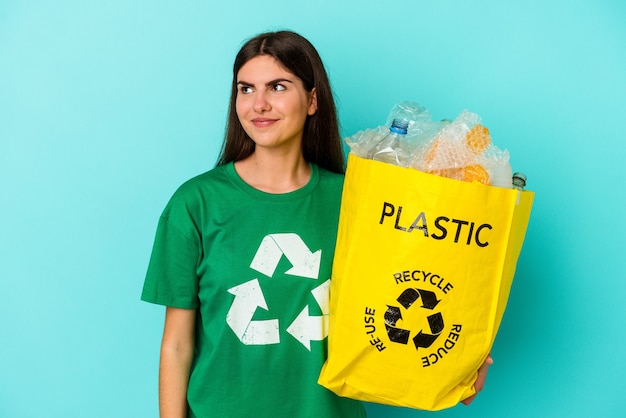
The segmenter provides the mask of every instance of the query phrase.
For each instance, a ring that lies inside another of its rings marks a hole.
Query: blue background
[[[212,167],[224,133],[232,60],[244,39],[266,29],[292,28],[309,38],[321,53],[335,89],[344,136],[383,123],[393,103],[411,99],[429,108],[436,119],[456,117],[464,108],[481,115],[497,146],[510,150],[514,170],[527,173],[536,201],[505,317],[493,350],[495,361],[484,391],[471,407],[460,406],[436,413],[368,404],[369,417],[611,417],[623,415],[626,362],[624,358],[626,308],[622,305],[626,291],[625,236],[626,3],[620,0],[438,1],[323,0],[251,2],[93,0],[89,1],[1,0],[0,11],[0,417],[152,417],[157,415],[157,368],[163,309],[138,301],[158,216],[170,195],[181,182]]]

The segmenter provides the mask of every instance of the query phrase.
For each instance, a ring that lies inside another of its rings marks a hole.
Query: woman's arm
[[[192,310],[167,307],[160,356],[159,383],[159,406],[161,418],[185,418],[187,414],[187,390],[191,364],[194,352],[194,343],[196,311]]]

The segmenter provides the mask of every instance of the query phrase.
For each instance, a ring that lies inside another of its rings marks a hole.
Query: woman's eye
[[[286,90],[286,87],[282,84],[279,83],[272,86],[273,90],[276,91],[282,91]]]
[[[247,94],[252,92],[252,87],[243,85],[241,85],[239,89],[240,92],[244,94]]]

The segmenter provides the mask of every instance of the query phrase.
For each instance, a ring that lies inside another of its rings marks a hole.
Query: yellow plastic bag
[[[341,396],[372,402],[429,410],[449,408],[475,393],[473,386],[478,370],[490,351],[503,315],[529,219],[534,193],[459,181],[361,158],[350,153],[344,188],[330,295],[331,309],[327,359],[318,382]]]

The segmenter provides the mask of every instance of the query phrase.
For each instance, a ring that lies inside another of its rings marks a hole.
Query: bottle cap
[[[409,123],[409,121],[405,119],[393,119],[390,129],[391,132],[393,132],[401,134],[407,134],[407,130]]]
[[[515,172],[512,177],[513,185],[514,187],[520,189],[518,190],[523,190],[526,185],[526,180],[527,178],[525,174],[520,172]]]

